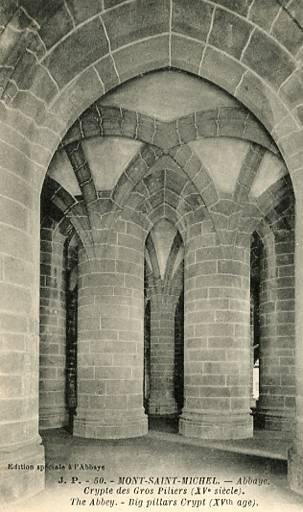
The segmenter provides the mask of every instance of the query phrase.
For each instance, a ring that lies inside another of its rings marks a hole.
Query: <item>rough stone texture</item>
[[[291,489],[295,492],[302,494],[303,482],[303,457],[301,451],[297,452],[295,448],[290,448],[288,456],[288,481]]]
[[[65,237],[58,232],[58,227],[51,222],[45,222],[45,226],[41,230],[41,274],[40,293],[40,347],[39,420],[40,428],[58,428],[66,425],[67,419],[65,397],[65,383],[66,377],[65,373],[66,359],[66,319],[65,272],[64,249]]]
[[[289,231],[267,235],[264,240],[264,246],[261,257],[260,321],[260,397],[256,413],[259,424],[262,428],[272,431],[280,431],[282,436],[292,438],[294,433],[295,401],[295,369],[294,346],[295,337],[294,312],[294,245],[293,232]]]
[[[5,138],[1,137],[0,150],[2,160],[0,209],[1,213],[0,286],[0,463],[0,495],[4,503],[40,492],[44,486],[44,473],[38,471],[18,473],[18,478],[15,471],[8,470],[8,463],[44,464],[44,451],[38,431],[38,364],[39,339],[38,334],[39,303],[38,299],[39,281],[39,205],[38,194],[34,187],[36,166],[25,158],[25,154],[4,142]],[[14,178],[16,186],[11,186]]]
[[[184,355],[184,394],[185,402],[179,425],[180,431],[184,436],[214,439],[226,439],[252,437],[252,419],[250,415],[250,334],[249,297],[249,252],[247,247],[236,247],[233,261],[223,257],[222,249],[210,224],[204,222],[193,226],[192,235],[187,244],[185,258],[185,293],[184,304],[185,310]]]
[[[77,414],[74,421],[74,435],[83,437],[102,438],[115,438],[143,436],[147,430],[147,422],[143,408],[143,344],[144,339],[143,326],[144,302],[143,292],[144,282],[143,264],[144,232],[138,228],[138,236],[133,236],[127,232],[127,222],[118,220],[111,232],[111,242],[104,251],[101,244],[94,260],[88,259],[83,248],[79,254],[79,299],[78,322],[78,403]]]
[[[256,30],[251,38],[248,46],[244,53],[243,62],[260,75],[266,77],[267,81],[272,84],[277,89],[294,70],[295,66],[286,52],[281,49],[275,42],[259,30]]]
[[[108,44],[101,21],[97,18],[80,27],[51,52],[44,62],[57,83],[62,87],[68,83],[72,74],[74,77],[92,62],[96,61],[108,53]],[[86,51],[82,50],[86,47]]]
[[[226,52],[236,58],[240,59],[243,50],[248,40],[252,27],[248,25],[245,21],[227,11],[221,9],[217,9],[215,15],[213,27],[209,39],[210,44]]]
[[[296,411],[295,434],[294,442],[291,450],[289,454],[289,481],[291,489],[302,494],[303,460],[303,452],[302,448],[303,444],[303,347],[302,343],[303,321],[303,317],[302,313],[303,307],[302,281],[303,277],[302,266],[301,264],[303,255],[302,253],[303,227],[302,219],[303,211],[302,194],[296,200],[296,213],[295,236],[296,242],[295,265],[295,300],[296,314],[295,337],[295,353],[296,357],[295,364],[296,396]],[[298,173],[296,177],[296,186],[303,194],[303,178],[302,173]]]
[[[206,42],[212,19],[213,7],[207,4],[202,3],[200,0],[193,0],[189,10],[182,0],[176,0],[173,2],[172,25],[172,30],[178,33],[185,34],[195,39]]]
[[[143,38],[147,38],[163,32],[167,32],[169,15],[169,0],[162,0],[159,2],[156,0],[150,0],[147,10],[143,2],[133,2],[122,5],[115,10],[106,12],[102,17],[104,21],[109,39],[111,43],[111,49],[114,50],[120,47]]]
[[[150,358],[150,394],[148,406],[148,411],[150,415],[175,415],[178,410],[175,394],[175,316],[176,306],[179,296],[169,296],[159,293],[156,290],[151,292],[151,296],[150,301],[151,305]]]
[[[269,31],[274,20],[278,13],[280,6],[275,0],[268,0],[264,3],[263,0],[254,0],[251,7],[249,14],[249,18],[252,22],[256,24],[262,28]]]

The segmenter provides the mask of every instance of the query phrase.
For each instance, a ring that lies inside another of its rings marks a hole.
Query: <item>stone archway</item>
[[[39,195],[47,167],[55,149],[74,120],[99,96],[125,80],[144,72],[169,66],[188,71],[216,83],[242,101],[266,127],[281,150],[292,178],[296,199],[296,261],[301,262],[303,249],[302,202],[302,161],[300,148],[302,140],[301,118],[302,82],[296,65],[300,55],[301,36],[286,8],[272,3],[264,13],[259,3],[245,3],[239,7],[238,2],[194,2],[191,10],[181,1],[152,1],[148,13],[141,2],[109,2],[105,0],[103,13],[97,7],[85,8],[78,2],[70,3],[69,10],[64,3],[56,3],[46,8],[41,4],[24,2],[17,11],[13,2],[6,4],[1,13],[5,29],[1,35],[3,52],[0,148],[2,173],[1,180],[1,239],[5,270],[2,291],[1,315],[5,350],[8,359],[16,356],[16,345],[23,347],[20,368],[11,393],[11,379],[4,374],[3,387],[16,402],[22,388],[22,413],[17,422],[10,407],[2,402],[5,423],[1,425],[5,445],[0,448],[6,455],[4,461],[13,453],[15,460],[43,461],[37,430],[37,380],[39,240]],[[300,338],[303,326],[301,313],[303,299],[299,284],[302,280],[300,265],[297,265],[296,281],[297,381],[298,396],[302,396],[302,346]],[[44,486],[42,474],[40,480],[21,482],[25,493],[32,493]],[[8,495],[19,496],[21,489],[4,470]],[[302,424],[301,399],[297,401],[297,451],[302,439]],[[295,468],[291,472],[293,488],[300,489],[299,472]],[[83,59],[73,58],[73,50],[80,46]],[[27,386],[23,380],[25,367],[28,371]],[[225,31],[234,26],[234,36]],[[10,276],[11,265],[14,275]]]

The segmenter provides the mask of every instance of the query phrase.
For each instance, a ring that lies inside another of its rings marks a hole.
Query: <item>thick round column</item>
[[[144,231],[131,222],[118,221],[113,227],[106,244],[94,248],[96,257],[89,260],[83,247],[79,252],[78,331],[78,402],[77,413],[74,419],[74,435],[91,438],[120,438],[140,436],[147,432],[147,420],[143,407],[144,307]]]
[[[208,222],[193,225],[187,241],[185,259],[185,294],[184,311],[185,319],[184,336],[184,386],[185,402],[179,425],[180,431],[184,436],[213,439],[230,439],[252,437],[252,418],[250,414],[250,319],[249,286],[249,262],[250,252],[249,247],[230,247],[218,245],[216,236]]]
[[[39,492],[44,488],[44,470],[36,471],[37,464],[44,466],[44,451],[38,431],[38,424],[39,310],[39,192],[33,189],[33,175],[21,157],[21,152],[14,154],[13,147],[5,146],[2,153],[0,144],[1,161],[4,167],[0,174],[1,195],[0,200],[1,219],[0,232],[1,241],[0,252],[0,409],[0,508],[6,502],[26,497]],[[13,171],[18,172],[18,176],[14,173],[6,173],[4,169],[8,164],[9,158],[14,161]],[[33,467],[24,471],[21,465]],[[21,179],[20,175],[28,177]],[[37,200],[33,199],[35,193]]]
[[[292,438],[294,433],[295,403],[295,360],[294,349],[295,339],[294,310],[294,244],[293,231],[279,232],[265,237],[261,260],[260,305],[260,395],[257,410],[257,424],[263,429],[278,433],[279,437]]]
[[[40,292],[40,372],[39,395],[39,428],[60,428],[68,422],[66,406],[65,391],[66,337],[66,307],[65,286],[64,249],[65,237],[58,231],[58,227],[51,223],[41,229],[41,262],[40,267],[41,271]]]
[[[288,465],[288,478],[291,489],[303,495],[303,339],[302,335],[303,331],[303,289],[302,285],[303,279],[303,267],[302,263],[303,259],[303,176],[298,173],[295,180],[297,185],[294,189],[297,191],[296,200],[296,217],[295,238],[296,242],[295,247],[295,310],[296,314],[295,331],[295,368],[296,390],[296,404],[295,435],[294,444],[289,452]]]
[[[178,410],[175,395],[175,315],[178,296],[170,296],[160,292],[152,291],[150,296],[151,318],[150,366],[150,396],[148,406],[148,411],[150,415],[175,415]]]

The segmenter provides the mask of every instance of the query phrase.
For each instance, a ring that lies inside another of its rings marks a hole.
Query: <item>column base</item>
[[[179,420],[179,433],[187,437],[206,439],[222,440],[241,439],[249,438],[253,437],[253,419],[249,412],[245,413],[231,413],[228,415],[204,414],[184,412]]]
[[[287,412],[279,410],[257,409],[255,415],[255,426],[259,429],[279,433],[281,438],[286,439],[293,439],[295,432],[295,412],[291,410]]]
[[[74,416],[73,435],[79,437],[95,439],[118,439],[138,437],[146,435],[148,431],[148,417],[144,414],[140,415],[140,417],[126,418],[116,419],[113,417],[112,421],[105,422],[104,418],[85,418],[83,414],[81,418],[78,412],[78,416]]]
[[[154,416],[176,416],[179,412],[177,404],[174,398],[165,399],[165,398],[160,399],[158,398],[152,399],[154,398],[150,398],[148,404],[148,414]]]
[[[57,410],[46,410],[40,409],[39,414],[39,430],[52,429],[57,428],[61,428],[68,425],[69,419],[68,413],[66,409],[61,408]]]
[[[288,482],[291,489],[292,490],[297,493],[303,495],[303,453],[298,453],[295,447],[292,447],[288,453]]]
[[[41,443],[41,438],[39,437],[36,443],[15,448],[0,449],[0,509],[2,504],[16,502],[20,499],[28,498],[42,491],[45,486],[45,467],[44,448]]]

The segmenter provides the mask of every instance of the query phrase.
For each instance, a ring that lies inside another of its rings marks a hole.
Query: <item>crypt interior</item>
[[[0,7],[0,85],[2,94],[0,104],[1,193],[0,198],[1,273],[0,322],[0,496],[7,502],[38,493],[45,487],[45,475],[14,475],[6,469],[9,460],[43,464],[51,440],[64,450],[64,444],[87,440],[92,450],[103,440],[133,447],[136,441],[149,449],[155,439],[189,446],[215,447],[242,453],[241,463],[257,453],[251,450],[255,439],[261,440],[263,458],[272,450],[283,465],[283,486],[303,495],[303,264],[303,137],[302,124],[303,86],[303,5],[296,1],[193,0],[191,4],[182,0],[72,1],[39,2],[6,0]],[[282,456],[276,446],[285,448]]]

